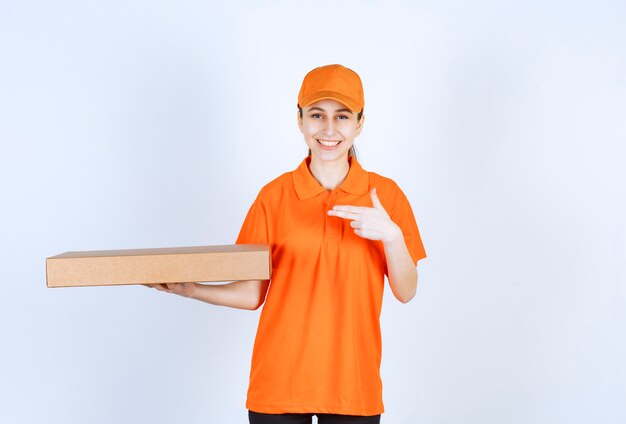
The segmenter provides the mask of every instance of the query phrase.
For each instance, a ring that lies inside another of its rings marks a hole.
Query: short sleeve
[[[419,260],[426,258],[426,253],[414,215],[410,204],[405,194],[397,186],[397,193],[394,197],[394,203],[391,209],[390,216],[393,222],[397,224],[401,228],[406,245],[416,267]]]
[[[236,244],[269,244],[267,216],[265,209],[258,197],[257,197],[251,206],[245,218],[236,241]]]

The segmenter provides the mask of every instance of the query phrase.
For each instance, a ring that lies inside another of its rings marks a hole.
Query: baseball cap
[[[332,64],[315,68],[306,75],[303,81],[298,97],[298,106],[303,107],[320,100],[327,99],[334,99],[345,105],[353,112],[362,112],[364,105],[364,94],[361,80],[358,74],[352,70],[339,64]]]

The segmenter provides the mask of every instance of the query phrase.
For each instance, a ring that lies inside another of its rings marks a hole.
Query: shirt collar
[[[295,189],[299,199],[304,200],[315,196],[327,190],[318,183],[310,171],[309,167],[311,156],[306,156],[296,170],[292,171],[292,177]],[[348,193],[355,194],[366,194],[369,189],[369,174],[361,166],[354,156],[348,158],[350,167],[346,178],[338,188]]]

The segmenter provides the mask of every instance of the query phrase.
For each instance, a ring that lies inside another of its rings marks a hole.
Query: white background
[[[384,2],[364,1],[269,2],[143,1],[0,1],[0,176],[2,207],[0,225],[0,423],[244,423],[250,357],[259,313],[218,307],[137,286],[49,289],[45,285],[45,258],[67,251],[234,243],[245,214],[261,186],[299,164],[307,150],[296,124],[296,98],[304,74],[316,66],[339,62],[359,72],[365,87],[365,127],[356,144],[363,168],[395,179],[412,203],[429,257],[420,262],[418,295],[406,306],[386,291],[382,317],[383,339],[384,423],[471,424],[626,423],[626,225],[626,25],[624,1],[462,1]]]

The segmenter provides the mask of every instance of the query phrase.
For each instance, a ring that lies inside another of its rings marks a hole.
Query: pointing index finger
[[[337,217],[342,218],[353,220],[358,220],[361,215],[358,214],[345,211],[330,210],[328,213],[329,215]]]
[[[358,206],[344,205],[336,205],[331,209],[338,211],[342,211],[356,213],[363,213],[370,208]]]

